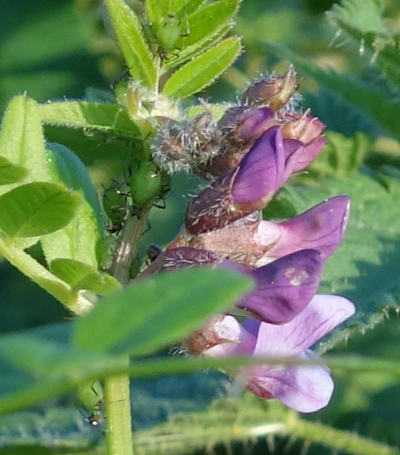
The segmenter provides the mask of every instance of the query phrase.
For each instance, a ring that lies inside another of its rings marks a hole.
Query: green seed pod
[[[161,23],[155,25],[153,29],[156,37],[161,47],[164,51],[168,51],[174,48],[174,46],[178,39],[181,33],[180,28],[180,21],[174,15],[169,15],[162,19]]]
[[[103,403],[103,392],[102,387],[99,381],[90,382],[83,384],[78,387],[78,397],[81,403],[88,411],[92,413],[100,411],[102,407]]]
[[[133,203],[139,206],[143,206],[151,202],[151,201],[159,196],[161,189],[161,175],[157,166],[152,161],[143,161],[138,164],[131,177],[129,185],[130,187]]]
[[[126,208],[127,204],[126,199],[126,195],[119,191],[116,186],[112,186],[104,191],[102,201],[104,210],[111,221],[113,225],[120,225],[124,221],[126,214]]]

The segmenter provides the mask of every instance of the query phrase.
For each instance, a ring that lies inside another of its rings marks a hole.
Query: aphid
[[[78,389],[78,397],[83,406],[91,413],[87,416],[84,416],[85,421],[93,427],[97,427],[102,424],[104,420],[103,411],[103,392],[102,387],[99,381],[95,381],[81,385]]]
[[[111,225],[107,229],[110,233],[115,233],[119,232],[122,228],[123,223],[128,213],[128,193],[123,191],[119,182],[114,181],[112,185],[108,188],[104,190],[102,202],[103,202],[103,207],[105,212],[109,218]]]

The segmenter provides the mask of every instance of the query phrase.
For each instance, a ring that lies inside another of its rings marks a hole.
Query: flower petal
[[[265,323],[260,324],[257,336],[257,342],[253,355],[268,356],[297,355],[304,351],[329,332],[353,314],[355,310],[354,305],[350,301],[343,297],[332,295],[316,295],[304,309],[288,323],[280,325],[276,325]],[[245,320],[244,327],[246,328],[248,323]]]
[[[240,210],[253,211],[257,209],[262,208],[269,202],[275,193],[280,187],[284,170],[284,152],[282,136],[279,127],[272,127],[262,135],[246,155],[241,162],[233,183],[231,192],[233,204]]]
[[[315,250],[302,250],[284,257],[248,273],[256,282],[256,289],[248,294],[238,303],[238,307],[251,311],[264,321],[276,324],[284,323],[296,316],[310,301],[317,290],[322,272],[323,264],[320,253]]]
[[[276,238],[277,225],[282,233],[279,241],[266,255],[273,257],[281,257],[294,251],[301,249],[308,248],[317,249],[325,260],[328,257],[336,250],[343,238],[346,228],[349,214],[350,204],[350,199],[346,196],[338,196],[329,199],[315,206],[309,210],[287,221],[277,224],[266,221],[261,221],[256,235],[260,242],[270,238],[271,234]]]
[[[253,370],[250,378],[247,383],[247,387],[254,393],[263,398],[275,397],[281,401],[286,405],[300,412],[307,413],[317,411],[327,405],[331,397],[333,391],[334,385],[328,369],[322,366],[294,366],[287,368],[281,368],[259,367]],[[298,357],[301,359],[317,357],[312,351],[307,351]]]
[[[305,169],[319,154],[327,143],[325,137],[320,136],[306,146],[304,148],[303,152],[296,157],[296,161],[293,167],[293,173],[299,172]]]

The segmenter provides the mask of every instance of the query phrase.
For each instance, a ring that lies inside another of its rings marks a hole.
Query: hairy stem
[[[289,419],[286,423],[286,432],[292,436],[302,438],[308,443],[318,443],[336,450],[342,450],[357,455],[400,455],[400,451],[395,448],[358,435],[352,432],[337,429],[315,422],[302,420],[293,415],[293,419]]]
[[[129,378],[129,374],[121,374],[107,377],[104,386],[105,391],[106,425],[107,450],[109,455],[133,455],[132,421],[130,399]],[[123,229],[119,245],[116,252],[111,270],[114,277],[118,279],[122,285],[128,284],[130,267],[137,254],[139,241],[147,222],[148,210],[142,212],[140,216],[129,218],[126,222]],[[129,366],[129,358],[127,357],[126,362]]]

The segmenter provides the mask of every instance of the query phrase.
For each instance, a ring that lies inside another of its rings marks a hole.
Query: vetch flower
[[[273,127],[266,131],[253,146],[243,159],[237,169],[217,179],[191,201],[186,212],[186,226],[189,232],[196,234],[221,228],[238,219],[242,218],[256,210],[265,207],[272,198],[283,182],[283,178],[285,170],[285,152],[282,137],[278,127]]]
[[[253,319],[247,319],[240,327],[231,324],[231,336],[225,335],[226,339],[234,340],[217,344],[203,352],[206,357],[220,357],[240,355],[250,355],[256,357],[285,357],[303,360],[315,360],[319,357],[309,349],[314,344],[340,324],[354,314],[354,305],[345,298],[332,295],[316,295],[306,307],[296,316],[285,324],[275,325]],[[247,369],[242,369],[237,373],[240,378],[252,392],[263,398],[277,398],[286,405],[300,412],[308,413],[317,411],[327,405],[333,392],[334,385],[328,369],[324,366],[318,365],[270,366],[266,365]]]
[[[256,283],[255,289],[243,297],[235,306],[251,312],[261,320],[275,324],[280,324],[290,320],[304,309],[317,291],[323,268],[323,261],[318,251],[314,250],[302,250],[277,260],[267,265],[254,269],[245,268],[230,261],[221,265],[235,269],[250,276]]]
[[[208,110],[193,119],[166,122],[152,145],[154,160],[169,172],[180,170],[192,171],[207,179],[216,178],[190,202],[185,215],[185,225],[180,233],[140,276],[142,277],[176,268],[206,266],[231,268],[254,279],[254,288],[222,314],[215,316],[183,341],[184,348],[190,353],[217,357],[232,355],[269,356],[303,360],[317,357],[309,347],[354,313],[354,305],[344,298],[336,296],[315,296],[325,260],[333,253],[342,240],[347,223],[350,199],[346,196],[333,197],[288,220],[279,222],[262,220],[261,213],[277,192],[292,175],[302,171],[321,151],[325,143],[323,123],[307,111],[303,113],[294,111],[294,95],[298,85],[294,70],[291,66],[284,75],[273,75],[250,86],[243,94],[240,105],[227,109],[220,120],[216,121]],[[301,412],[313,412],[327,405],[334,386],[328,370],[315,361],[313,365],[273,366],[269,365],[240,369],[237,374],[255,394],[263,398],[277,398],[287,405]]]
[[[319,251],[323,259],[327,259],[337,248],[342,240],[345,232],[349,215],[350,199],[346,196],[337,196],[327,200],[296,216],[291,219],[277,223],[261,219],[257,216],[250,216],[234,222],[221,229],[214,230],[193,236],[182,236],[177,241],[180,246],[186,246],[213,251],[217,255],[251,267],[258,267],[281,257],[302,249],[315,249]]]

